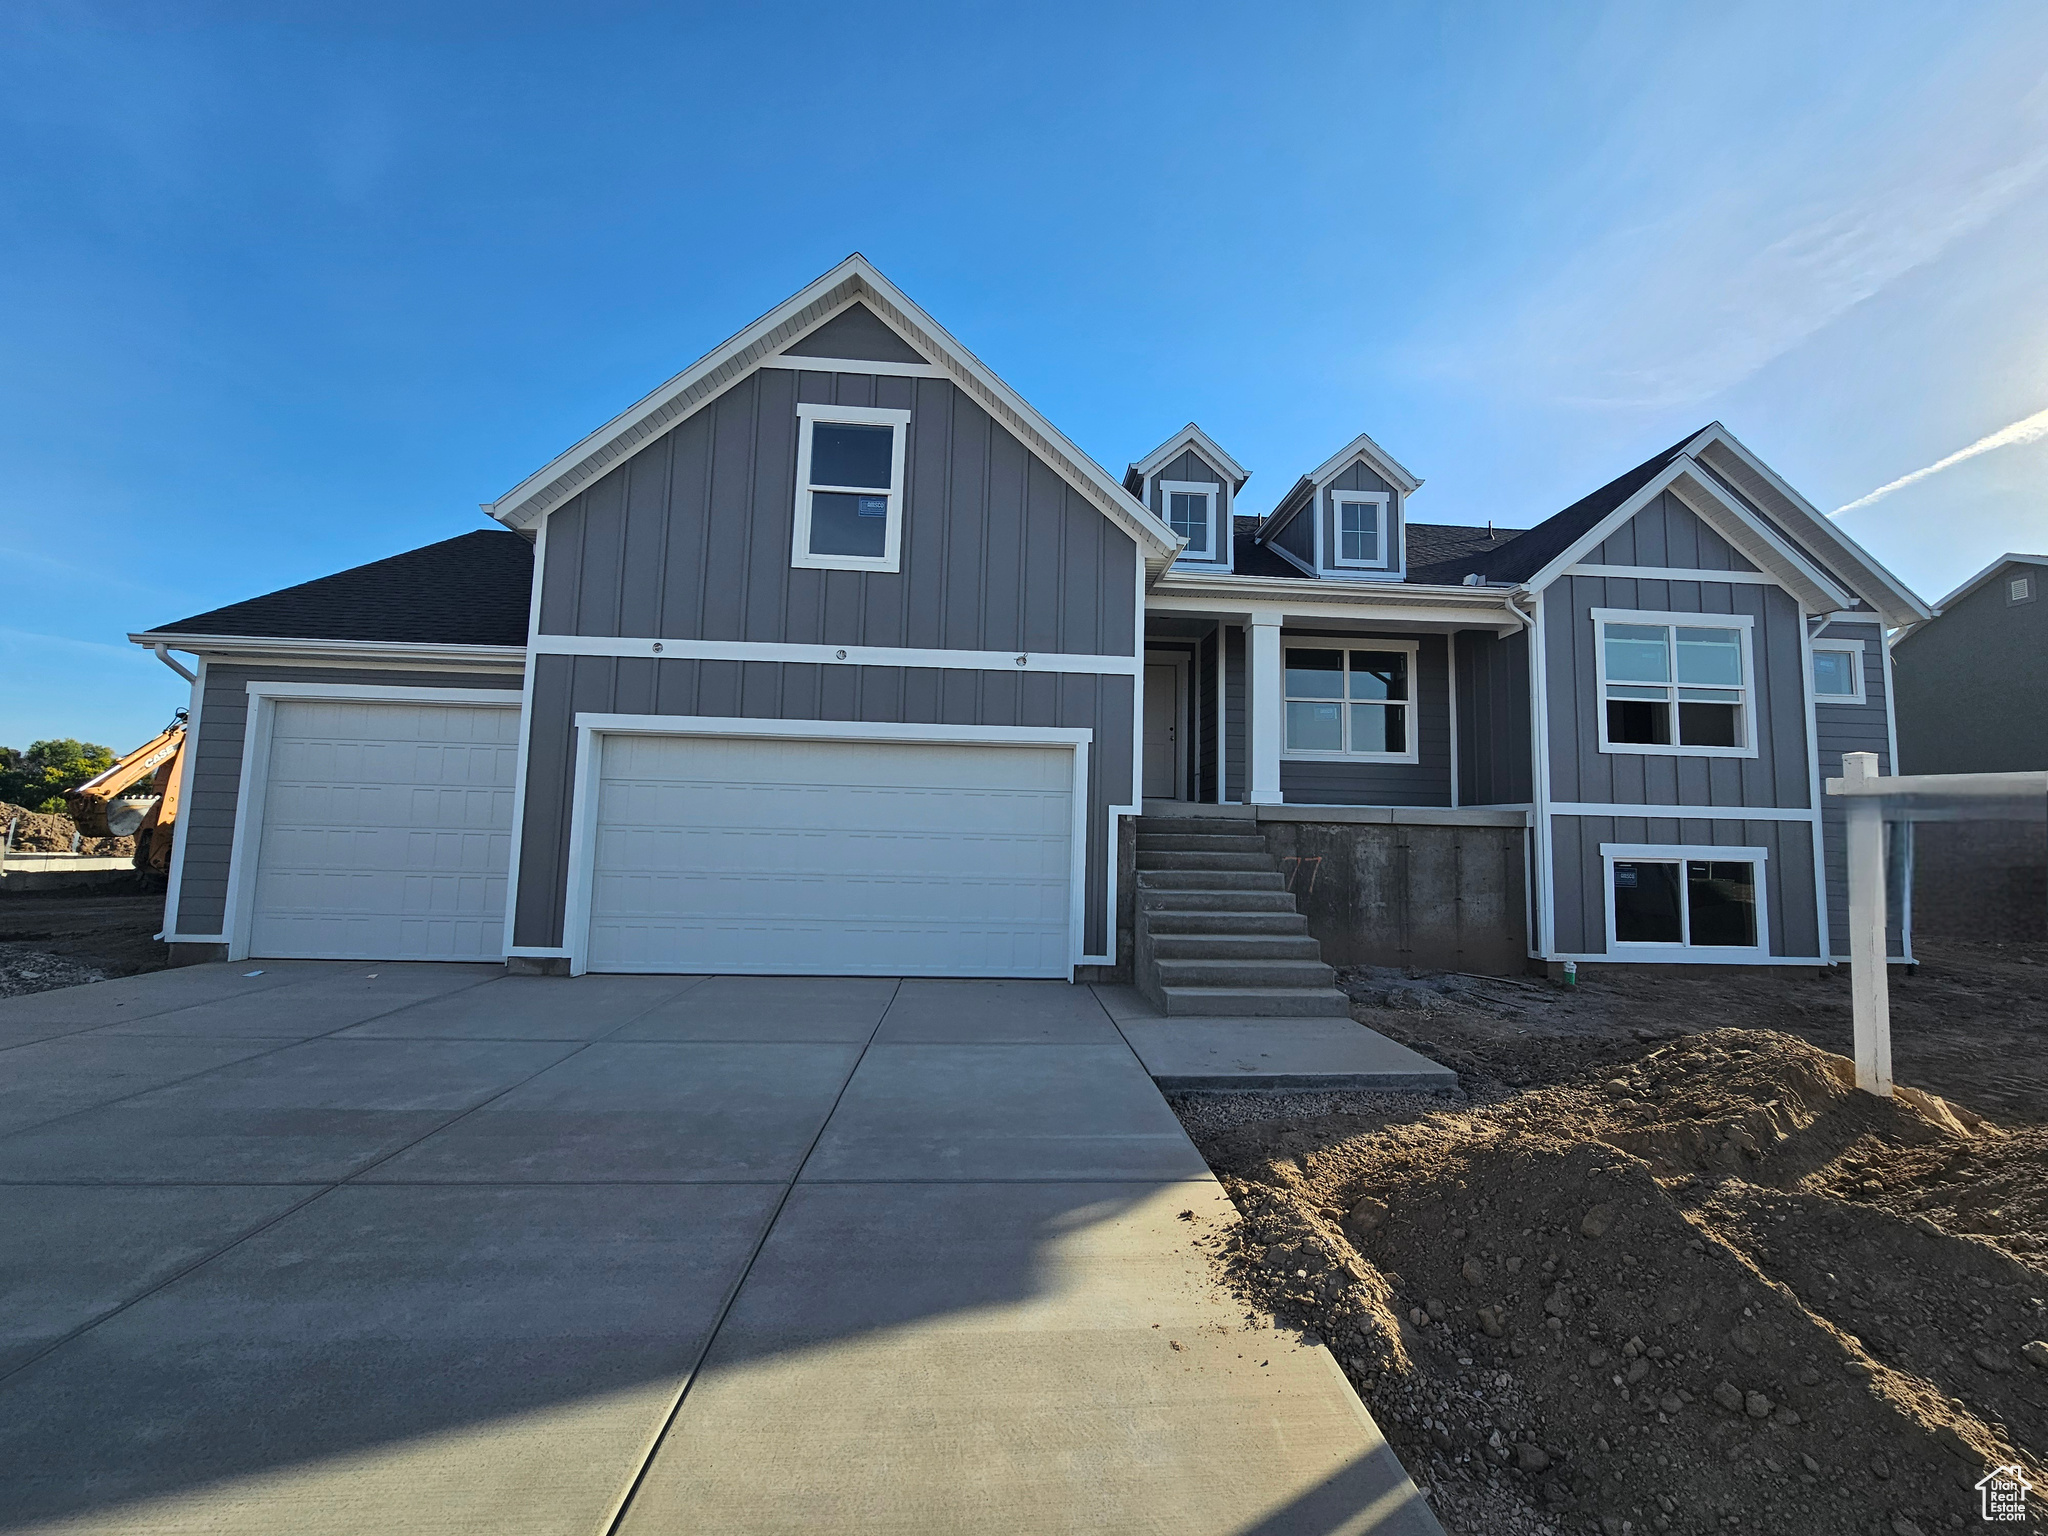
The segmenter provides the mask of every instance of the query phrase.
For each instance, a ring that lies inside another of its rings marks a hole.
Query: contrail
[[[1826,514],[1832,519],[1876,501],[1902,488],[1929,477],[1960,462],[2001,447],[2032,442],[2048,436],[2048,410],[2043,410],[1984,437],[1936,462],[1879,487],[1871,492]]]

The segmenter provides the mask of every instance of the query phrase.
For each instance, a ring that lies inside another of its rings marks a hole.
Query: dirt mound
[[[78,828],[68,815],[37,812],[0,800],[0,834],[4,834],[8,821],[15,821],[14,850],[22,852],[69,852]],[[132,857],[135,850],[134,837],[83,838],[77,851],[89,855]]]
[[[1232,1282],[1262,1309],[1326,1338],[1451,1531],[1929,1532],[1975,1515],[1974,1482],[1995,1464],[2048,1462],[2048,1275],[2030,1266],[2048,1170],[2041,1137],[2001,1130],[1930,1095],[1883,1101],[1853,1091],[1848,1063],[1784,1034],[1728,1030],[1636,1050],[1636,1058],[1476,1107],[1292,1116],[1235,1126],[1187,1099],[1182,1116],[1247,1217],[1216,1252]],[[1960,1168],[1998,1169],[2003,1246],[1948,1230],[1927,1213],[1962,1210]]]

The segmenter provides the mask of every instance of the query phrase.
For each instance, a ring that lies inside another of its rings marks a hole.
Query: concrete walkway
[[[510,979],[495,967],[272,963],[196,968],[0,1002],[0,1531],[86,1532],[864,1532],[1427,1533],[1438,1529],[1326,1352],[1246,1327],[1191,1240],[1233,1218],[1228,1203],[1095,994],[1057,983],[646,977]]]

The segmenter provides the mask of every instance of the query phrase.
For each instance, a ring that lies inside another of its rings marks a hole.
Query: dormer
[[[1265,521],[1257,540],[1306,574],[1327,580],[1400,581],[1406,577],[1405,522],[1406,498],[1423,483],[1363,433],[1318,468],[1298,481]]]
[[[1125,488],[1186,541],[1172,568],[1176,571],[1226,573],[1232,569],[1232,519],[1236,496],[1250,476],[1194,423],[1190,423],[1147,456],[1129,467],[1123,482]]]

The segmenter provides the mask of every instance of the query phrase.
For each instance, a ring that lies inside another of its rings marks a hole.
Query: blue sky
[[[1709,419],[1721,419],[1819,506],[1835,508],[2048,407],[2048,9],[2035,4],[880,6],[106,4],[20,0],[0,26],[0,743],[70,734],[126,747],[156,730],[186,691],[125,633],[484,525],[477,507],[855,248],[862,251],[1101,462],[1117,470],[1192,417],[1251,469],[1250,511],[1362,429],[1427,480],[1413,507],[1422,521],[1532,523]],[[2048,431],[1970,459],[1845,515],[1843,525],[1930,598],[2006,549],[2048,550]]]

